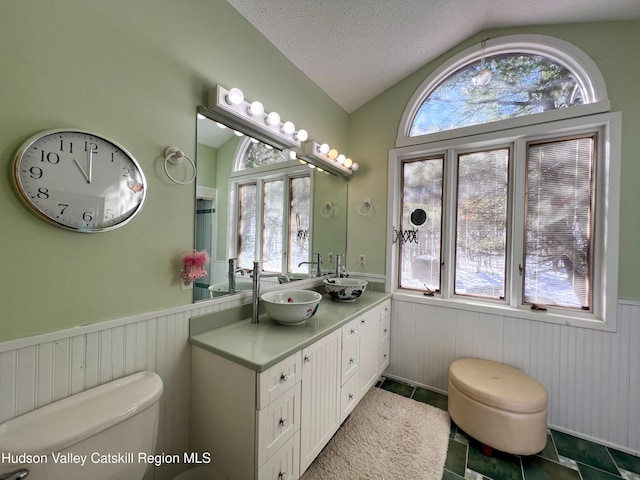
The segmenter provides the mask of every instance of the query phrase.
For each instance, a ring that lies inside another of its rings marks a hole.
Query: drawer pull
[[[287,373],[282,373],[280,377],[280,381],[283,382],[287,382],[287,381],[289,378],[289,374]]]
[[[388,329],[385,328],[384,331],[384,333],[388,333]]]
[[[355,359],[354,358],[350,358],[349,362],[350,364],[354,364],[355,363]]]
[[[288,422],[286,418],[282,418],[281,420],[280,418],[279,425],[282,427],[286,427]]]
[[[350,399],[348,400],[353,400],[354,396],[354,395],[350,393],[348,397]]]
[[[288,475],[287,472],[280,472],[278,476],[278,479],[281,480],[286,480],[288,479]]]
[[[383,354],[383,358],[387,358],[387,354]]]
[[[352,328],[350,331],[350,332],[352,335],[356,333],[355,331],[356,330]]]

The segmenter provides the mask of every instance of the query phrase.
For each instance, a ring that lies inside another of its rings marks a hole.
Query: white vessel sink
[[[326,292],[330,295],[333,300],[341,302],[352,302],[363,294],[369,281],[355,278],[330,278],[323,281]]]
[[[274,320],[283,325],[299,325],[303,324],[315,314],[317,310],[322,297],[320,293],[309,290],[282,290],[278,291],[264,293],[261,297],[267,312]]]

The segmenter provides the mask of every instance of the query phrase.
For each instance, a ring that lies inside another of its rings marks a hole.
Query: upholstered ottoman
[[[449,367],[448,398],[449,413],[455,423],[467,434],[486,445],[501,451],[521,455],[537,454],[545,448],[547,437],[547,393],[543,385],[523,372],[511,366],[488,360],[472,358],[465,358],[454,361]]]

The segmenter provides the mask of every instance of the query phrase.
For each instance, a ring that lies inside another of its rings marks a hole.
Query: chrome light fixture
[[[242,91],[236,87],[228,90],[218,85],[209,92],[209,109],[215,112],[228,127],[248,135],[282,150],[298,147],[308,139],[308,134],[304,129],[296,130],[295,124],[289,121],[282,122],[279,114],[274,111],[267,113],[263,104],[258,101],[250,102],[246,100]]]
[[[339,154],[337,150],[332,148],[327,144],[320,144],[314,141],[311,141],[305,144],[305,154],[302,158],[315,166],[331,173],[345,176],[349,176],[360,167],[358,163],[354,162],[343,154]]]

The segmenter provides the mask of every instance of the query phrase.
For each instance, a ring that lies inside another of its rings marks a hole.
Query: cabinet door
[[[337,430],[340,424],[340,397],[341,331],[337,330],[303,350],[302,355],[303,359],[302,372],[301,452],[300,473],[304,472]]]
[[[378,375],[378,358],[379,340],[378,342],[380,308],[376,308],[362,315],[360,322],[360,361],[358,385],[360,390],[358,398],[362,398],[366,393],[376,382]]]

